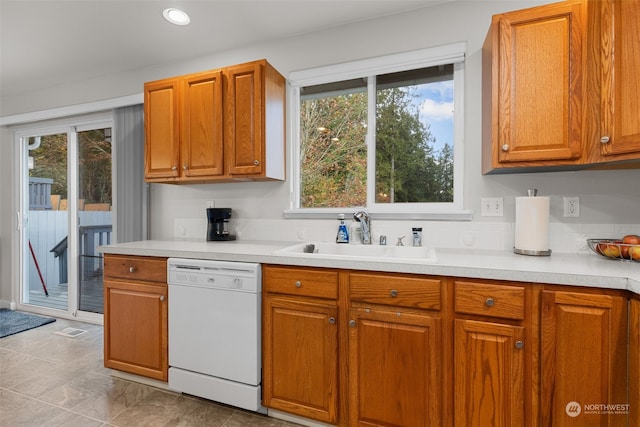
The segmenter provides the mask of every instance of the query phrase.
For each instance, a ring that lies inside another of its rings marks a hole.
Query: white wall
[[[269,42],[186,61],[129,72],[2,100],[3,116],[141,93],[145,81],[209,69],[266,57],[285,77],[291,71],[461,41],[467,41],[465,96],[465,208],[476,212],[473,222],[426,224],[425,240],[433,245],[509,248],[512,243],[515,196],[523,195],[528,188],[537,188],[540,195],[551,195],[552,246],[554,250],[573,250],[585,236],[602,233],[613,236],[632,230],[640,233],[640,192],[637,187],[640,171],[589,171],[481,176],[481,47],[493,14],[540,4],[544,1],[457,1],[421,10],[293,38]],[[246,183],[176,186],[157,184],[151,185],[151,237],[158,239],[177,237],[203,236],[205,201],[214,199],[218,207],[233,207],[242,238],[278,239],[319,238],[331,239],[335,229],[334,221],[295,221],[282,219],[282,212],[289,204],[289,182],[283,183]],[[480,197],[504,197],[505,215],[501,218],[479,217]],[[0,142],[4,154],[0,159],[1,187],[12,180],[5,167],[13,159],[9,149],[12,141],[3,131]],[[581,218],[562,218],[562,195],[580,196]],[[12,229],[4,221],[0,223],[2,265],[0,292],[8,286],[5,257],[6,245],[4,236]],[[379,222],[373,226],[386,231],[392,240],[412,225],[404,222]],[[0,188],[2,196],[1,219],[11,217],[12,208],[5,203],[12,198],[8,190]]]

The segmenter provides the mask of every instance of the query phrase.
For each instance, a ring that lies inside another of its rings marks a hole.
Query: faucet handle
[[[396,246],[404,246],[403,242],[401,241],[407,236],[400,236],[402,237],[398,237],[397,243]]]

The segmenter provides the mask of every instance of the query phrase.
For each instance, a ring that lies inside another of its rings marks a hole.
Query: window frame
[[[367,149],[367,204],[364,208],[375,218],[382,219],[472,220],[472,212],[463,209],[464,148],[464,64],[466,49],[466,42],[452,44],[354,61],[304,70],[291,72],[288,81],[288,113],[289,133],[291,142],[290,165],[291,186],[290,191],[290,208],[284,211],[284,218],[335,218],[338,213],[347,214],[357,208],[300,208],[300,91],[302,87],[358,78],[366,78],[368,95],[368,126],[366,139]],[[454,139],[453,143],[454,157],[454,201],[447,203],[375,203],[375,130],[376,102],[376,76],[385,74],[440,65],[454,64]]]

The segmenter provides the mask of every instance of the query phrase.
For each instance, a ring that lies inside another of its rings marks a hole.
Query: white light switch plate
[[[503,198],[499,197],[500,198],[481,198],[481,216],[486,216],[503,217]]]

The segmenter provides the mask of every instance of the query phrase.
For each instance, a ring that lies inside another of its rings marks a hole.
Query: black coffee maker
[[[207,241],[231,241],[236,239],[235,235],[229,233],[229,222],[232,210],[231,208],[206,208],[208,221],[207,234]]]

